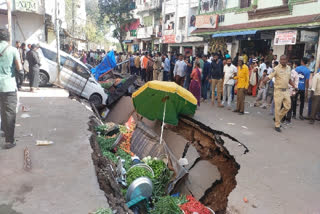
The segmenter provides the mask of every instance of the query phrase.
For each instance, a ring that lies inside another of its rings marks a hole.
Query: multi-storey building
[[[159,50],[159,46],[161,39],[161,19],[160,21],[161,14],[161,10],[162,0],[135,0],[130,7],[132,10],[133,16],[135,20],[127,26],[127,36],[125,41],[124,41],[127,45],[129,51],[146,51],[144,50],[150,51]]]
[[[196,17],[196,29],[190,34],[204,37],[209,43],[209,51],[214,52],[228,49],[233,57],[238,52],[246,51],[248,53],[263,54],[273,48],[275,54],[279,55],[286,54],[291,60],[300,59],[304,56],[319,53],[320,49],[318,44],[319,40],[320,14],[320,0],[200,0],[199,4],[198,13]]]
[[[178,53],[184,53],[188,51],[194,54],[198,53],[202,53],[206,50],[208,46],[203,37],[194,36],[190,34],[195,28],[195,17],[198,12],[198,7],[199,3],[198,0],[168,0],[163,2],[162,9],[162,27],[163,31],[162,42],[163,50],[167,51],[172,51]]]

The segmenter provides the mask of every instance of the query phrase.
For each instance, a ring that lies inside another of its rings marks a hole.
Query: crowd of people
[[[270,50],[268,54],[264,55],[260,54],[251,54],[248,56],[246,52],[239,53],[232,59],[227,50],[224,54],[220,51],[207,55],[202,55],[192,56],[192,53],[186,51],[185,55],[170,52],[169,55],[158,52],[154,54],[146,52],[142,53],[138,52],[133,54],[117,54],[117,62],[129,60],[117,68],[122,73],[130,72],[131,74],[140,75],[142,80],[146,82],[153,80],[166,81],[174,81],[179,85],[187,89],[197,98],[199,107],[201,102],[206,102],[210,98],[213,105],[231,110],[235,95],[237,95],[236,108],[232,111],[242,115],[245,113],[245,97],[250,96],[255,97],[255,101],[254,106],[264,108],[271,107],[270,113],[274,115],[275,125],[275,129],[280,132],[280,128],[281,122],[291,123],[292,118],[304,120],[309,119],[313,124],[320,107],[319,97],[320,93],[320,69],[315,73],[315,60],[314,56],[305,57],[300,60],[292,61],[288,60],[285,55],[279,57],[273,54],[273,50]],[[305,101],[307,101],[308,105],[307,115],[304,116]],[[299,115],[297,115],[296,110],[299,105]],[[311,73],[313,77],[312,85],[308,83],[311,82]],[[312,94],[309,96],[308,91]]]

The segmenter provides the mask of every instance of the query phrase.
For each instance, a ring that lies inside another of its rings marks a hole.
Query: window
[[[60,64],[62,67],[67,59],[65,58],[67,57],[62,56],[60,56]]]
[[[211,12],[218,11],[226,9],[227,4],[227,0],[201,0],[200,2],[201,8],[201,12],[205,13],[207,12]]]
[[[90,75],[86,68],[81,65],[77,63],[76,66],[76,73],[82,77],[86,79],[87,79],[91,76]]]
[[[56,62],[57,56],[58,55],[54,52],[42,47],[40,47],[41,50],[44,56],[48,59],[52,61]]]
[[[219,23],[220,23],[224,22],[225,18],[225,15],[219,15],[218,22]]]
[[[240,0],[240,8],[247,8],[251,6],[251,0]]]
[[[186,17],[180,17],[179,20],[179,30],[184,30],[185,29],[186,21]]]
[[[64,67],[79,75],[84,78],[87,79],[91,76],[90,75],[86,68],[79,64],[73,60],[69,58],[65,60]]]

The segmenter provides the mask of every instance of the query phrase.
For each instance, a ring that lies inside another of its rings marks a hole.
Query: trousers
[[[221,102],[221,92],[222,94],[221,89],[222,79],[212,79],[212,83],[211,81],[212,87],[212,103],[214,103],[215,98],[214,94],[215,90],[216,87],[217,89],[217,95],[219,105]]]
[[[291,101],[290,94],[289,90],[282,91],[281,89],[276,89],[275,87],[274,92],[274,96],[275,114],[275,127],[279,128],[281,124],[281,121],[286,114],[287,114],[291,107]]]
[[[13,143],[14,141],[14,136],[16,119],[16,115],[17,97],[17,92],[0,92],[0,98],[1,118],[1,128],[2,130],[5,134],[5,139],[6,143]]]
[[[320,112],[320,95],[314,95],[312,98],[311,116],[311,120],[315,120],[315,115],[316,117],[317,112]]]
[[[223,103],[226,102],[227,98],[228,100],[228,107],[231,107],[232,95],[232,91],[231,93],[233,86],[233,85],[224,84],[223,91]]]
[[[237,93],[237,106],[236,110],[237,110],[242,113],[244,113],[245,96],[245,88],[238,88]]]
[[[286,116],[286,120],[289,121],[291,121],[293,109],[293,106],[296,101],[294,100],[296,99],[295,95],[294,95],[290,97],[291,99],[291,107]]]
[[[296,95],[295,100],[295,102],[293,106],[293,115],[296,116],[296,111],[297,105],[298,95],[300,98],[300,108],[299,115],[301,115],[302,117],[303,113],[305,100],[305,91],[303,90],[299,90]]]

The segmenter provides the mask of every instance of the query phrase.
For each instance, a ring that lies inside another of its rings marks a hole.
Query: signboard
[[[183,39],[183,35],[180,33],[176,35],[175,38],[175,42],[178,43],[182,43]]]
[[[218,15],[214,14],[215,15],[202,15],[196,16],[196,19],[195,24],[196,28],[210,28],[214,29],[217,28],[218,24]]]
[[[302,30],[301,32],[301,36],[300,41],[303,42],[309,42],[314,43],[318,42],[318,32],[308,31]]]
[[[282,31],[277,31],[275,32],[274,45],[294,45],[296,44],[297,36],[297,30],[280,30]]]
[[[27,12],[38,12],[39,8],[39,1],[37,0],[16,0],[15,3],[15,10]]]
[[[175,40],[176,36],[174,35],[164,35],[163,38],[163,43],[170,44],[171,44],[175,43]]]

